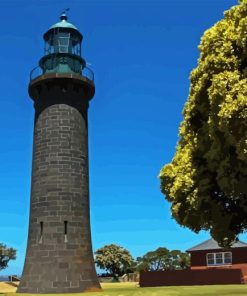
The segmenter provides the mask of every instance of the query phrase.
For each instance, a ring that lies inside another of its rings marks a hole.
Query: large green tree
[[[137,263],[136,270],[143,271],[141,270],[150,271],[169,270],[184,269],[188,268],[190,265],[190,258],[189,254],[181,252],[180,250],[171,250],[171,251],[166,248],[162,247],[161,247],[153,251],[151,251],[147,253],[142,257],[138,257],[137,259]]]
[[[247,0],[243,0],[224,13],[224,18],[204,33],[199,46],[200,54],[197,68],[192,71],[190,78],[191,83],[189,96],[183,111],[184,119],[180,126],[179,133],[179,140],[174,157],[171,162],[163,167],[160,172],[161,188],[167,200],[171,202],[171,213],[178,223],[189,228],[197,233],[201,230],[209,230],[213,238],[217,240],[221,246],[229,246],[247,227]]]
[[[0,271],[8,267],[8,264],[10,260],[15,260],[16,258],[16,250],[12,248],[9,248],[5,245],[1,243],[0,244]]]
[[[104,269],[111,273],[114,277],[117,277],[124,274],[125,273],[133,266],[134,262],[134,260],[128,250],[124,249],[124,248],[114,244],[110,244],[112,245],[107,245],[95,251],[95,263],[99,268]]]

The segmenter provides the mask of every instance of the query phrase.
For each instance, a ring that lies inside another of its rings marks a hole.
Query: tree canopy
[[[107,245],[95,251],[95,262],[98,267],[106,270],[115,276],[123,275],[125,273],[133,266],[134,262],[134,260],[128,250],[124,249],[124,248],[114,244],[110,244],[112,245]]]
[[[162,247],[161,247],[153,251],[151,251],[147,253],[142,257],[138,257],[137,260],[137,264],[136,269],[140,271],[144,270],[147,271],[172,270],[179,269],[185,269],[189,267],[190,265],[190,258],[189,254],[181,252],[180,250],[171,250],[171,251],[166,248]]]
[[[179,139],[174,157],[171,162],[163,167],[160,172],[161,188],[167,199],[171,204],[172,215],[180,225],[188,227],[196,233],[202,230],[209,230],[212,237],[219,242],[221,246],[229,246],[247,227],[247,79],[247,0],[241,0],[238,5],[225,12],[224,18],[204,33],[199,46],[200,54],[197,67],[191,73],[190,78],[191,82],[189,96],[183,111],[184,118],[179,129]]]
[[[9,248],[5,245],[1,243],[0,244],[0,271],[8,267],[8,264],[10,260],[15,260],[16,258],[16,250],[12,248]]]

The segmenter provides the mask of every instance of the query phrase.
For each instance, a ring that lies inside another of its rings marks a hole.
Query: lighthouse
[[[77,28],[69,22],[65,11],[60,17],[60,21],[49,28],[43,37],[45,42],[44,55],[39,62],[39,66],[31,72],[28,90],[34,105],[35,112],[31,188],[30,211],[28,239],[25,261],[22,277],[17,292],[22,293],[75,293],[87,291],[100,291],[100,285],[96,274],[92,250],[90,226],[88,146],[88,125],[87,114],[89,102],[94,97],[95,89],[93,72],[88,68],[82,54],[81,45],[83,37]]]

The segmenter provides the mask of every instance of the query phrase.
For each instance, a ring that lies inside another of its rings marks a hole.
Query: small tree
[[[118,276],[122,275],[129,269],[133,266],[134,262],[133,258],[129,252],[128,250],[124,249],[124,248],[114,244],[110,244],[112,245],[107,245],[95,251],[95,262],[98,267],[102,269],[104,269],[110,272],[116,280]]]
[[[12,248],[9,248],[5,245],[0,243],[0,271],[8,267],[8,264],[10,260],[15,260],[16,258],[16,250]]]
[[[166,248],[159,248],[154,251],[151,251],[147,253],[142,257],[138,257],[137,260],[137,265],[136,269],[140,271],[144,270],[147,271],[171,270],[180,269],[185,269],[189,267],[190,265],[190,259],[189,255],[178,250],[173,250],[171,251]]]
[[[191,259],[189,254],[187,253],[185,253],[181,252],[180,254],[180,258],[179,262],[181,269],[188,269],[191,265]]]

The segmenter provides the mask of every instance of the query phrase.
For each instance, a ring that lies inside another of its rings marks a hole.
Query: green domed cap
[[[61,21],[55,24],[49,28],[49,30],[51,29],[60,28],[64,28],[73,29],[78,31],[78,29],[76,28],[77,27],[67,21],[68,19],[67,15],[64,12],[60,17],[60,19]]]
[[[57,23],[50,27],[47,32],[43,35],[44,38],[47,42],[49,39],[51,34],[53,34],[54,30],[56,31],[57,29],[61,31],[68,31],[73,30],[73,34],[78,35],[81,41],[83,37],[79,30],[78,31],[77,27],[67,21],[68,20],[68,16],[66,15],[66,11],[68,11],[68,9],[61,14],[60,18],[60,22]]]
[[[55,24],[48,29],[61,28],[65,28],[74,29],[78,31],[77,27],[67,21],[68,19],[67,15],[64,12],[60,17],[60,19],[61,21]]]

